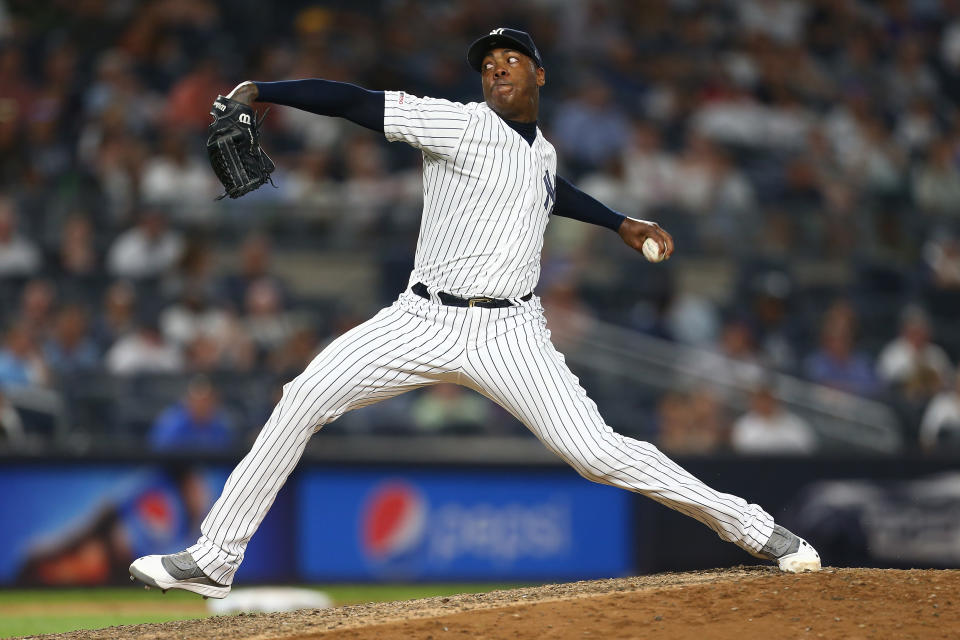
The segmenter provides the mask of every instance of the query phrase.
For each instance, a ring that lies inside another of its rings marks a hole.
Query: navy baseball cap
[[[490,50],[497,48],[509,48],[523,53],[533,59],[538,67],[544,67],[543,62],[539,52],[529,34],[523,31],[507,28],[498,28],[493,30],[487,35],[478,39],[470,45],[467,54],[467,61],[473,69],[480,72],[483,59]]]

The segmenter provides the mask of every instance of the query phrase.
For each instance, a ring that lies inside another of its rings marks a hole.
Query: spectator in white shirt
[[[17,213],[13,201],[5,197],[0,197],[0,277],[9,276],[27,276],[36,273],[41,265],[41,254],[34,244],[16,233]]]
[[[928,317],[920,307],[909,306],[901,314],[900,335],[885,346],[880,353],[877,366],[878,377],[889,386],[897,389],[909,397],[926,399],[935,394],[952,375],[952,366],[949,358],[944,349],[930,341],[931,333]]]
[[[4,448],[15,449],[23,445],[25,441],[25,435],[22,422],[16,409],[4,396],[0,390],[0,449]]]
[[[188,138],[182,132],[166,131],[160,143],[161,153],[146,161],[140,183],[141,194],[146,202],[171,206],[178,220],[187,223],[211,223],[214,212],[213,202],[220,189],[205,159],[189,153],[190,147]]]
[[[176,373],[184,370],[184,360],[180,349],[173,343],[165,339],[159,327],[155,316],[143,316],[136,331],[121,337],[108,352],[105,359],[107,370],[114,375],[130,376],[148,373]]]
[[[178,346],[184,353],[190,368],[202,371],[221,369],[247,370],[253,364],[254,350],[253,343],[235,314],[212,303],[209,294],[197,284],[185,289],[179,301],[162,312],[159,322],[163,336],[169,342]]]
[[[753,455],[808,455],[814,452],[818,445],[817,438],[811,427],[799,417],[785,410],[774,396],[769,387],[761,386],[755,391],[751,401],[751,410],[736,421],[733,428],[731,442],[733,448],[737,453]]]
[[[955,379],[953,388],[942,392],[933,398],[924,412],[919,432],[919,443],[925,451],[933,451],[938,448],[945,436],[952,436],[953,443],[960,443],[960,374]]]
[[[117,238],[109,249],[107,263],[110,274],[117,277],[132,278],[149,278],[161,276],[177,262],[183,250],[183,240],[177,232],[169,229],[166,217],[160,210],[152,209],[144,212],[136,226],[123,233]]]
[[[161,312],[159,322],[162,333],[166,339],[182,347],[188,344],[198,337],[203,336],[214,337],[225,332],[229,322],[229,316],[225,311],[211,302],[209,293],[200,286],[194,284],[184,290],[179,300]]]
[[[798,42],[802,37],[805,24],[805,19],[811,9],[805,3],[792,0],[742,0],[736,3],[730,3],[735,7],[740,27],[745,31],[751,34],[762,34],[779,43],[790,44]]]
[[[960,207],[960,169],[956,166],[952,140],[942,140],[933,144],[928,151],[927,160],[915,169],[912,176],[912,188],[915,201],[922,211],[935,215],[956,216]]]

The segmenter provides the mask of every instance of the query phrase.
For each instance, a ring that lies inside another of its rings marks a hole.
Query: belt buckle
[[[477,304],[487,302],[492,302],[493,300],[492,298],[484,297],[477,297],[473,298],[468,298],[468,307],[472,308]]]

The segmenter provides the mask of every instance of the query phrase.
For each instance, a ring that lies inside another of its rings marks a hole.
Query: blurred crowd
[[[465,101],[480,100],[479,79],[464,62],[467,43],[499,25],[529,30],[543,53],[547,72],[540,126],[559,151],[561,174],[624,214],[658,220],[677,238],[678,256],[660,270],[636,273],[637,256],[611,249],[618,239],[607,231],[557,219],[550,224],[540,289],[551,323],[565,323],[565,309],[724,355],[724,366],[756,390],[746,416],[728,415],[707,388],[686,388],[650,400],[644,407],[601,405],[611,424],[642,423],[636,430],[675,452],[813,452],[818,444],[810,429],[779,406],[763,378],[772,369],[887,403],[900,415],[907,441],[934,451],[946,446],[960,430],[960,330],[960,111],[960,0],[583,0],[486,1],[372,0],[264,3],[257,0],[0,0],[0,440],[21,444],[46,415],[66,415],[66,429],[164,448],[190,441],[191,424],[210,448],[247,440],[269,413],[279,385],[302,368],[327,340],[358,322],[367,311],[300,294],[274,267],[286,252],[337,249],[375,257],[378,280],[369,285],[384,305],[403,288],[412,259],[422,197],[418,154],[344,122],[277,107],[266,121],[265,145],[278,164],[275,182],[238,201],[214,201],[220,188],[206,162],[204,144],[211,99],[245,79],[326,78]],[[453,388],[439,387],[403,400],[403,407],[346,418],[344,429],[470,433],[517,431],[516,423],[485,402]],[[731,274],[722,292],[709,294],[717,264]],[[56,417],[39,432],[60,430]],[[614,266],[592,275],[601,259]]]

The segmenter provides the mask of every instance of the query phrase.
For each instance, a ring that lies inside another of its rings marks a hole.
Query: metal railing
[[[564,350],[567,361],[575,367],[623,377],[634,383],[665,392],[697,386],[714,390],[718,400],[732,410],[742,413],[748,409],[750,396],[761,380],[784,407],[806,420],[817,432],[825,449],[850,450],[887,454],[899,451],[902,445],[902,433],[898,418],[892,409],[882,403],[723,356],[712,351],[678,344],[591,319],[585,323],[565,322],[562,326],[589,326],[588,330],[576,335],[567,334],[563,328],[551,328],[554,337],[568,344]]]

